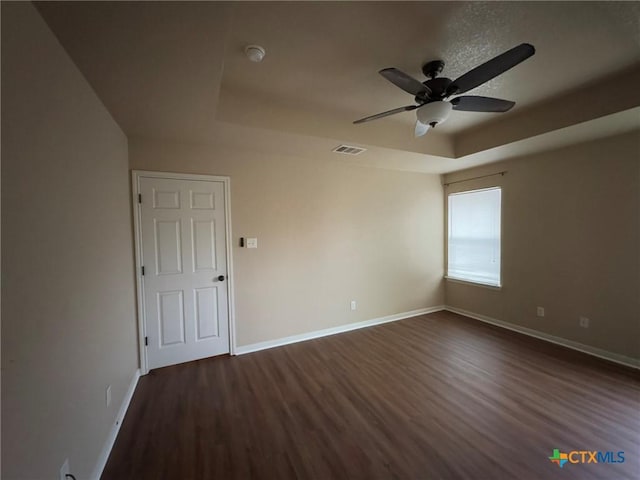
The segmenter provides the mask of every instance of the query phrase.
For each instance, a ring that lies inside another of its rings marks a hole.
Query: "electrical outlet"
[[[69,460],[65,458],[65,460],[59,471],[59,480],[68,480],[67,475],[68,474],[70,474]]]
[[[590,321],[589,318],[580,316],[582,317],[579,318],[579,323],[580,327],[585,328],[589,328]]]
[[[357,302],[354,300],[353,299],[350,303],[350,307],[352,311],[353,311],[357,310]]]
[[[106,389],[105,395],[106,407],[109,407],[111,403],[111,385],[108,385]]]
[[[544,307],[537,306],[537,316],[540,317],[544,317],[545,315],[545,311]]]

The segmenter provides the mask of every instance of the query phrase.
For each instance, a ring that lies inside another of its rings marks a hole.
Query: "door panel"
[[[154,229],[156,260],[156,271],[158,275],[171,274],[177,274],[182,273],[181,232],[180,219],[175,220],[161,221],[154,220]]]
[[[214,220],[196,220],[192,222],[193,256],[194,271],[211,270],[216,270],[215,253],[215,224]]]
[[[213,337],[219,337],[218,300],[218,291],[216,287],[206,287],[195,290],[195,303],[196,307],[195,311],[197,328],[197,339],[202,340]]]
[[[181,343],[184,343],[185,336],[183,291],[171,291],[167,292],[157,292],[158,316],[158,322],[160,330],[160,346],[164,347]]]
[[[191,191],[191,209],[203,209],[214,210],[214,197],[211,193],[203,192],[197,192]]]
[[[143,196],[140,206],[142,263],[145,267],[143,286],[145,318],[145,333],[148,338],[147,355],[149,369],[170,365],[229,352],[229,329],[227,295],[226,234],[224,183],[220,181],[187,180],[147,177],[140,176],[139,181],[139,193]],[[217,279],[222,275],[224,280]]]
[[[154,193],[153,198],[154,200],[153,207],[157,209],[180,209],[180,191],[165,191],[154,189]]]

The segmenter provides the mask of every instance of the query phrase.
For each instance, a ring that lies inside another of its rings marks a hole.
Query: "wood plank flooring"
[[[156,370],[141,379],[102,478],[106,480],[311,479],[582,479],[640,479],[640,379],[639,372],[447,312],[441,312],[237,357],[219,357]],[[556,448],[565,453],[574,450],[624,451],[625,463],[567,464],[561,469],[548,459]]]

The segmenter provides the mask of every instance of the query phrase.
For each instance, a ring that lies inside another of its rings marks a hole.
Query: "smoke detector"
[[[265,49],[263,47],[256,45],[247,45],[244,50],[246,55],[250,61],[258,63],[262,61],[266,53]]]

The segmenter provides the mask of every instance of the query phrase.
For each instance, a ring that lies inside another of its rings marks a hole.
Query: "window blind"
[[[494,188],[457,193],[448,195],[448,264],[447,275],[451,278],[494,286],[501,286],[501,280],[500,273],[501,261],[500,249],[501,245],[501,188]]]

